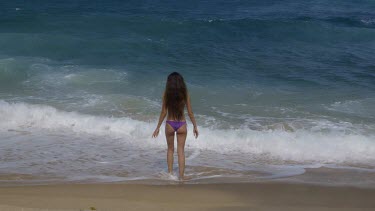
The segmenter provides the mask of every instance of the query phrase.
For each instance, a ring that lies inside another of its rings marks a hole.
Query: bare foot
[[[179,180],[179,184],[184,184],[186,180],[185,179],[180,177]]]
[[[190,180],[192,178],[188,176],[182,176],[184,177],[179,177],[179,181],[182,182],[186,182]]]

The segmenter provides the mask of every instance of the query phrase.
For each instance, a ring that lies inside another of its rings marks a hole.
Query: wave
[[[12,84],[12,83],[21,81],[27,79],[27,70],[28,66],[24,64],[13,58],[7,58],[5,59],[0,59],[0,81],[2,85],[7,84]]]
[[[256,18],[252,17],[236,18],[168,18],[134,17],[121,18],[117,17],[85,17],[80,21],[69,21],[69,27],[57,34],[51,35],[41,28],[38,34],[27,31],[20,32],[13,29],[1,34],[1,40],[2,52],[8,55],[15,55],[15,52],[23,52],[21,55],[47,57],[68,60],[76,57],[89,59],[93,57],[86,54],[88,50],[99,55],[103,53],[114,55],[121,54],[132,57],[133,51],[128,51],[132,49],[139,50],[145,48],[149,48],[148,44],[153,44],[152,47],[158,46],[158,50],[167,50],[165,42],[182,39],[193,44],[198,40],[206,42],[214,40],[218,42],[224,40],[228,42],[243,39],[250,40],[247,36],[263,35],[259,37],[270,41],[291,38],[304,38],[297,33],[312,37],[322,37],[315,31],[320,31],[333,37],[337,37],[337,29],[328,28],[325,24],[331,24],[335,26],[366,28],[375,28],[375,20],[373,16],[356,16],[352,17],[340,16],[333,16],[324,18],[311,16],[276,17]],[[342,36],[349,36],[364,37],[367,41],[367,32],[341,30]],[[105,34],[110,33],[115,35],[110,39],[101,39],[94,34]],[[65,19],[55,25],[58,26],[67,24]],[[25,53],[25,47],[32,49],[32,54]],[[114,49],[111,51],[102,51],[98,53],[98,49]],[[76,49],[78,45],[82,49],[79,53]],[[82,41],[82,34],[88,37]],[[50,29],[59,31],[61,27]],[[52,46],[46,49],[39,46]],[[47,23],[33,23],[37,25],[42,25]],[[127,51],[121,51],[117,49],[127,49]],[[21,29],[26,28],[20,24]],[[306,42],[312,39],[305,39]],[[56,52],[56,48],[61,49]],[[43,28],[51,27],[48,25]]]
[[[361,18],[345,17],[330,17],[332,18],[323,19],[321,20],[326,21],[332,23],[345,25],[348,26],[357,27],[370,28],[374,28],[375,26],[375,19],[371,18],[367,18],[365,17]]]
[[[200,136],[198,140],[194,140],[191,133],[188,134],[188,147],[201,151],[206,150],[217,153],[226,154],[241,154],[250,160],[255,159],[264,159],[288,161],[302,162],[335,163],[344,163],[361,164],[373,166],[375,159],[375,136],[371,134],[352,133],[340,132],[333,130],[329,132],[315,131],[311,129],[300,129],[293,131],[289,131],[281,129],[267,130],[235,129],[220,129],[200,127]],[[150,140],[156,122],[145,122],[125,117],[119,118],[81,114],[76,112],[65,112],[46,105],[35,105],[23,103],[11,103],[0,100],[0,113],[1,117],[0,124],[2,133],[21,131],[27,131],[31,133],[53,133],[76,134],[104,137],[110,139],[119,139],[125,144],[129,144],[140,147],[165,147],[164,138],[161,134],[156,141]],[[334,127],[325,122],[325,128]]]
[[[186,23],[192,22],[201,23],[211,24],[218,23],[244,24],[253,25],[262,24],[270,26],[274,25],[276,26],[279,24],[285,23],[292,24],[296,24],[306,22],[324,22],[349,26],[366,27],[375,27],[375,19],[371,17],[343,17],[339,16],[335,17],[333,16],[324,18],[309,16],[298,16],[296,17],[290,17],[286,18],[286,17],[280,18],[274,19],[276,18],[251,18],[229,19],[204,19],[196,21],[192,20],[186,21]]]
[[[364,98],[366,99],[357,100],[353,100],[339,101],[335,102],[326,108],[329,110],[344,113],[350,114],[365,118],[375,118],[375,112],[373,108],[373,106],[375,102],[375,98]]]

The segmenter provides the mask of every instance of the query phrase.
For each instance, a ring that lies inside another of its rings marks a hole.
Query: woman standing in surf
[[[169,75],[167,79],[166,86],[163,96],[162,103],[162,108],[159,119],[158,124],[152,136],[154,138],[158,136],[160,127],[165,117],[167,116],[167,120],[165,126],[165,132],[168,149],[167,153],[168,173],[173,174],[174,142],[175,133],[177,137],[177,151],[178,155],[179,175],[179,180],[184,180],[185,159],[184,150],[187,133],[186,118],[185,120],[184,110],[186,106],[188,114],[193,125],[193,132],[196,139],[199,133],[197,127],[190,101],[190,97],[187,90],[186,85],[182,76],[178,72],[174,72]]]

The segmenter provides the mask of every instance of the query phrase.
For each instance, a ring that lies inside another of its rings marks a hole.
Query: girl
[[[158,136],[160,127],[166,115],[167,115],[167,120],[165,126],[165,131],[166,139],[168,147],[167,155],[168,171],[171,175],[173,173],[174,143],[175,132],[177,135],[177,151],[178,155],[179,175],[179,180],[184,180],[185,159],[184,150],[187,133],[186,120],[184,114],[184,108],[186,107],[191,121],[193,125],[193,132],[196,139],[199,133],[197,127],[193,112],[191,107],[190,98],[187,91],[186,85],[182,76],[178,72],[173,72],[168,76],[165,90],[163,96],[162,108],[158,124],[152,136],[152,137],[156,138]]]

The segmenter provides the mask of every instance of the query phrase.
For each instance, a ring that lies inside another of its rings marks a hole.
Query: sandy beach
[[[103,210],[289,210],[375,210],[375,189],[370,189],[350,187],[333,187],[298,184],[276,183],[249,183],[241,184],[236,184],[164,185],[107,184],[75,184],[32,186],[0,187],[0,210],[47,210],[88,210],[92,209]]]

